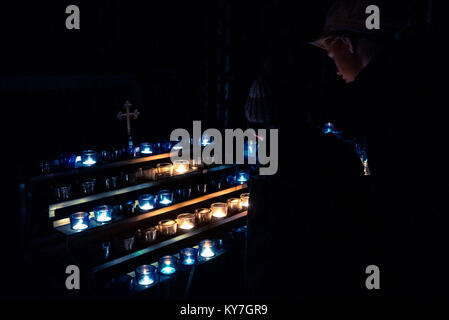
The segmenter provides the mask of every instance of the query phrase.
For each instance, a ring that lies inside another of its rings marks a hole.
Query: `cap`
[[[385,1],[379,0],[336,0],[327,13],[324,29],[320,35],[313,41],[309,43],[324,49],[326,39],[339,32],[346,32],[363,35],[379,35],[395,33],[405,28],[408,23],[408,19],[403,15],[399,15],[393,10],[392,6]],[[379,7],[380,15],[380,29],[368,29],[366,26],[366,19],[370,16],[366,12],[366,8],[371,5],[375,5]],[[402,9],[399,5],[397,9]]]

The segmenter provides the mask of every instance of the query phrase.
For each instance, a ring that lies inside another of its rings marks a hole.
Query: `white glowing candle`
[[[212,216],[216,217],[217,218],[221,218],[227,216],[227,210],[228,208],[226,203],[213,203],[211,206]]]

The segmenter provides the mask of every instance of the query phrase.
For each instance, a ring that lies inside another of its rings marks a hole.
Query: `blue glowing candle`
[[[159,206],[167,206],[173,203],[173,192],[168,190],[162,190],[158,192],[158,202]]]
[[[97,162],[97,154],[95,151],[91,150],[87,150],[82,152],[81,159],[82,164],[87,167],[95,165]]]
[[[89,227],[90,217],[88,212],[77,212],[70,215],[70,221],[71,229],[75,230],[80,231],[87,229]]]
[[[153,145],[151,143],[145,142],[140,144],[140,153],[145,155],[152,154],[153,154]]]
[[[180,251],[180,259],[182,264],[185,265],[189,266],[194,264],[196,260],[198,254],[198,250],[194,248],[185,248]]]
[[[249,178],[249,173],[245,171],[241,171],[237,173],[237,181],[239,184],[243,184],[247,182],[248,182]]]
[[[140,285],[147,286],[152,284],[156,282],[157,276],[155,267],[151,265],[142,265],[135,269],[135,278],[138,284]]]
[[[94,210],[94,214],[96,222],[101,223],[103,223],[108,222],[112,220],[112,207],[108,205],[103,205],[96,207]]]
[[[158,263],[159,265],[159,272],[164,275],[170,275],[176,272],[177,265],[177,261],[176,257],[167,255],[161,258]]]
[[[139,208],[144,211],[151,210],[155,208],[156,204],[156,196],[154,195],[148,194],[144,194],[140,196],[139,195],[138,200]]]
[[[324,124],[322,129],[325,134],[329,133],[333,133],[334,131],[334,126],[331,122],[327,122],[329,123]]]

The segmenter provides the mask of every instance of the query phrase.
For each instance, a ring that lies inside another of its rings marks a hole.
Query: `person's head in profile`
[[[326,20],[324,30],[318,38],[310,43],[316,46],[327,51],[328,56],[334,61],[337,69],[337,73],[347,83],[353,82],[361,71],[366,67],[374,56],[389,42],[394,39],[401,30],[405,28],[407,21],[401,17],[393,14],[391,9],[382,1],[352,0],[337,0],[329,10]],[[375,5],[379,10],[380,27],[371,29],[367,27],[366,22],[369,15],[366,9],[371,5]]]

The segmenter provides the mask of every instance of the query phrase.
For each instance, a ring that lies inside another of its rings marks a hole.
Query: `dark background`
[[[141,113],[139,119],[132,122],[133,136],[139,141],[167,138],[173,129],[181,127],[190,129],[194,120],[203,120],[203,127],[233,128],[246,126],[243,108],[252,82],[262,71],[264,64],[269,66],[275,89],[281,89],[293,81],[299,83],[297,100],[291,102],[291,107],[300,110],[300,114],[312,113],[316,122],[335,118],[336,112],[326,100],[326,94],[345,85],[336,75],[334,65],[323,52],[307,44],[321,31],[331,1],[227,0],[168,1],[80,1],[17,1],[0,7],[0,98],[3,145],[2,158],[8,179],[2,180],[3,198],[11,225],[4,233],[9,242],[8,261],[21,261],[13,243],[17,239],[18,183],[24,176],[27,168],[35,168],[40,160],[57,159],[60,153],[120,144],[126,142],[126,124],[117,120],[116,116],[125,100],[130,100]],[[435,56],[442,55],[448,29],[442,1],[405,1],[415,8],[413,22],[415,29],[430,30],[435,41]],[[81,30],[67,30],[65,26],[65,7],[71,4],[78,4],[81,14]],[[11,271],[15,268],[13,263],[2,267]]]

